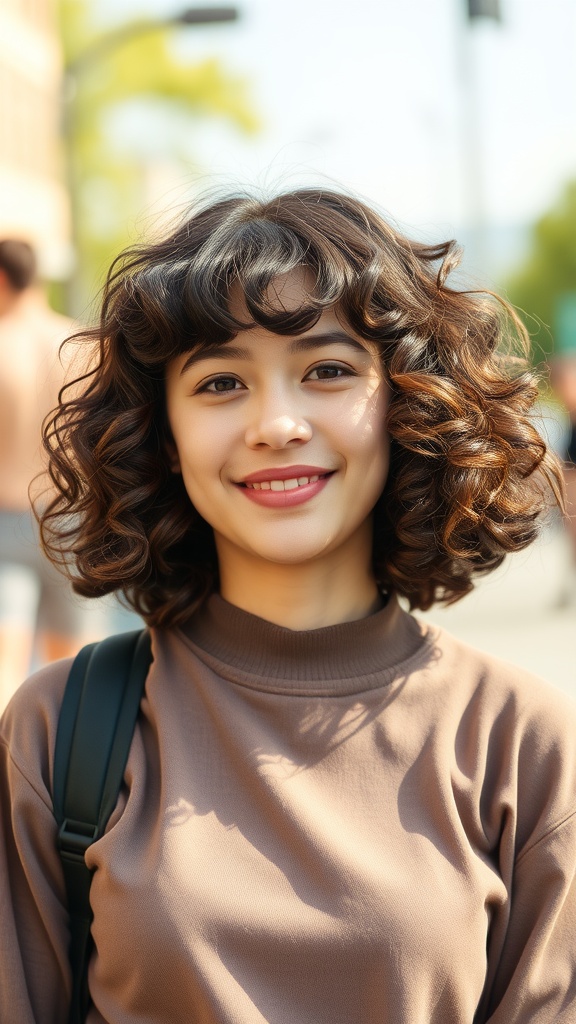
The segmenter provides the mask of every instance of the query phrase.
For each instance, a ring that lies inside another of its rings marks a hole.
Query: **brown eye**
[[[221,376],[222,377],[213,378],[200,387],[200,392],[217,393],[224,393],[233,391],[240,382],[236,378]]]
[[[350,368],[344,366],[332,364],[323,364],[312,369],[306,379],[321,380],[330,380],[339,379],[353,375]]]

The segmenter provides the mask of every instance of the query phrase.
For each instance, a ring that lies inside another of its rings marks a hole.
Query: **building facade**
[[[0,237],[22,237],[35,244],[44,276],[55,279],[66,276],[70,260],[70,220],[68,196],[65,188],[60,141],[60,122],[62,103],[62,55],[56,28],[54,0],[0,0]]]

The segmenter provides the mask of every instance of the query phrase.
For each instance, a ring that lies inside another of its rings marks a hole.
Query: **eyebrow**
[[[343,344],[363,353],[367,353],[367,348],[343,331],[333,331],[317,335],[307,335],[293,340],[288,347],[290,355],[336,344]],[[180,371],[181,376],[193,365],[203,360],[214,359],[250,359],[249,349],[226,342],[224,343],[210,343],[197,350],[190,353]]]

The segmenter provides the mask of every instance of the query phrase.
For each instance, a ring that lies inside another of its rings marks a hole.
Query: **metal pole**
[[[499,0],[468,0],[468,16],[470,20],[482,17],[491,18],[497,21],[501,21],[500,4]]]
[[[487,267],[483,157],[476,62],[476,48],[472,28],[468,23],[464,23],[460,36],[459,59],[461,138],[464,204],[464,210],[470,237],[469,247],[470,255],[470,263],[474,268],[474,273],[485,274]]]
[[[486,225],[484,158],[482,132],[480,98],[481,91],[480,72],[475,34],[475,29],[478,19],[484,18],[501,21],[499,0],[467,0],[467,18],[459,12],[459,62],[462,164],[465,214],[469,224],[471,261],[475,270],[483,275],[487,274],[489,259]]]

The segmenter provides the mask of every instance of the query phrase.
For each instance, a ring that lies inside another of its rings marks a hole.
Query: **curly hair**
[[[325,309],[334,307],[356,333],[378,345],[391,394],[386,426],[391,440],[391,465],[385,489],[374,510],[373,570],[379,583],[407,599],[411,608],[427,609],[435,602],[454,602],[472,589],[474,578],[499,566],[506,553],[521,550],[535,538],[542,514],[553,499],[562,504],[561,470],[530,418],[538,384],[524,357],[506,354],[506,339],[515,338],[513,350],[527,352],[527,337],[512,308],[492,294],[450,289],[445,280],[460,258],[454,241],[432,246],[408,240],[362,201],[334,191],[308,188],[288,192],[266,200],[235,194],[195,210],[165,240],[129,249],[113,263],[105,287],[99,327],[76,335],[96,346],[87,372],[62,390],[59,406],[44,424],[53,498],[39,514],[44,550],[72,579],[75,591],[87,597],[117,591],[150,625],[169,626],[183,621],[219,583],[213,531],[190,503],[180,476],[171,471],[167,451],[170,435],[165,406],[165,370],[172,358],[206,344],[225,344],[240,330],[258,325],[281,336],[301,333],[315,324]],[[280,275],[305,266],[314,282],[303,306],[290,312],[273,304],[268,286]],[[231,287],[240,288],[251,322],[240,322],[229,309]]]

